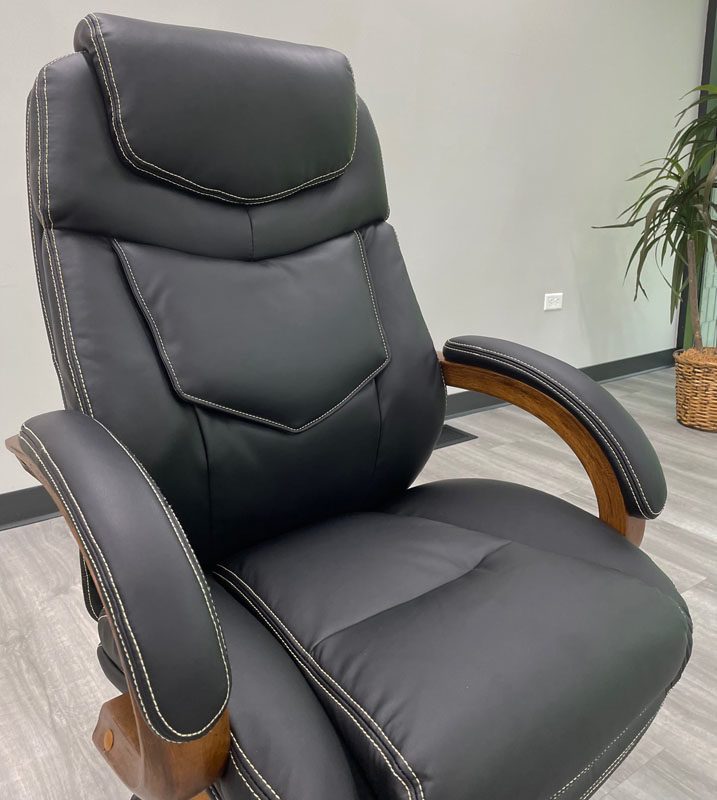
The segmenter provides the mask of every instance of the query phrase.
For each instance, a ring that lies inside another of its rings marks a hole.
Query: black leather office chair
[[[345,56],[322,48],[91,14],[76,28],[75,53],[44,66],[30,95],[27,115],[30,215],[41,298],[53,356],[67,409],[33,417],[7,445],[53,496],[79,543],[87,609],[100,623],[100,665],[123,694],[103,706],[93,740],[120,777],[144,800],[185,800],[193,795],[238,800],[585,800],[612,773],[643,734],[687,661],[692,637],[686,606],[668,578],[638,549],[644,521],[660,513],[667,493],[658,459],[640,428],[610,395],[573,367],[520,345],[473,335],[451,339],[438,358],[414,297],[388,213],[379,143]],[[490,392],[531,411],[560,433],[581,459],[596,489],[600,518],[524,486],[487,480],[444,481],[408,489],[430,454],[444,418],[445,383]]]

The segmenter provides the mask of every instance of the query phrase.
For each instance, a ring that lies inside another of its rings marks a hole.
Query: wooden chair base
[[[135,707],[133,698],[126,693],[103,703],[92,738],[95,746],[126,786],[143,800],[210,800],[204,790],[215,781],[223,771],[227,758],[230,738],[228,711],[224,712],[212,729],[199,739],[181,743],[169,742],[159,737],[150,730]]]

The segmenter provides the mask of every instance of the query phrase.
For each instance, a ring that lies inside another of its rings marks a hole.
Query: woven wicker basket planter
[[[676,368],[676,414],[678,422],[686,426],[707,431],[717,432],[717,348],[706,348],[701,352],[693,349],[676,351],[674,356]]]

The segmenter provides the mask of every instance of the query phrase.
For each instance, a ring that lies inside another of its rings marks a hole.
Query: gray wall
[[[698,83],[707,0],[456,0],[440,3],[433,0],[330,0],[205,0],[201,2],[109,0],[102,11],[328,45],[349,54],[360,92],[372,110],[382,141],[393,216],[422,307],[437,344],[452,334],[477,332],[518,339],[582,366],[670,347],[674,341],[666,310],[667,292],[655,270],[647,283],[650,301],[634,304],[621,279],[632,238],[629,233],[591,230],[592,225],[610,222],[631,199],[635,186],[624,181],[644,160],[662,155],[683,93]],[[0,218],[4,221],[0,292],[0,436],[12,435],[25,417],[60,406],[35,287],[27,220],[24,154],[24,100],[40,65],[70,50],[74,25],[89,9],[84,2],[36,0],[4,6],[0,53],[3,113],[0,125]],[[0,456],[0,492],[32,484],[8,455]],[[564,311],[543,313],[543,293],[564,291]]]

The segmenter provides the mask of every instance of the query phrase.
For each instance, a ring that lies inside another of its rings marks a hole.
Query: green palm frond
[[[695,88],[685,96],[700,93],[677,114],[676,130],[664,157],[645,162],[641,170],[630,177],[629,181],[647,180],[637,199],[620,214],[617,223],[599,227],[610,228],[638,228],[639,235],[627,261],[626,276],[634,269],[634,298],[645,292],[642,282],[643,273],[651,253],[663,277],[671,288],[670,318],[673,318],[688,279],[688,242],[693,241],[697,263],[701,264],[707,248],[717,257],[717,203],[711,198],[717,179],[717,85],[708,84]],[[675,258],[669,276],[663,270],[664,260],[671,255]],[[685,122],[696,109],[701,112],[697,117]]]

